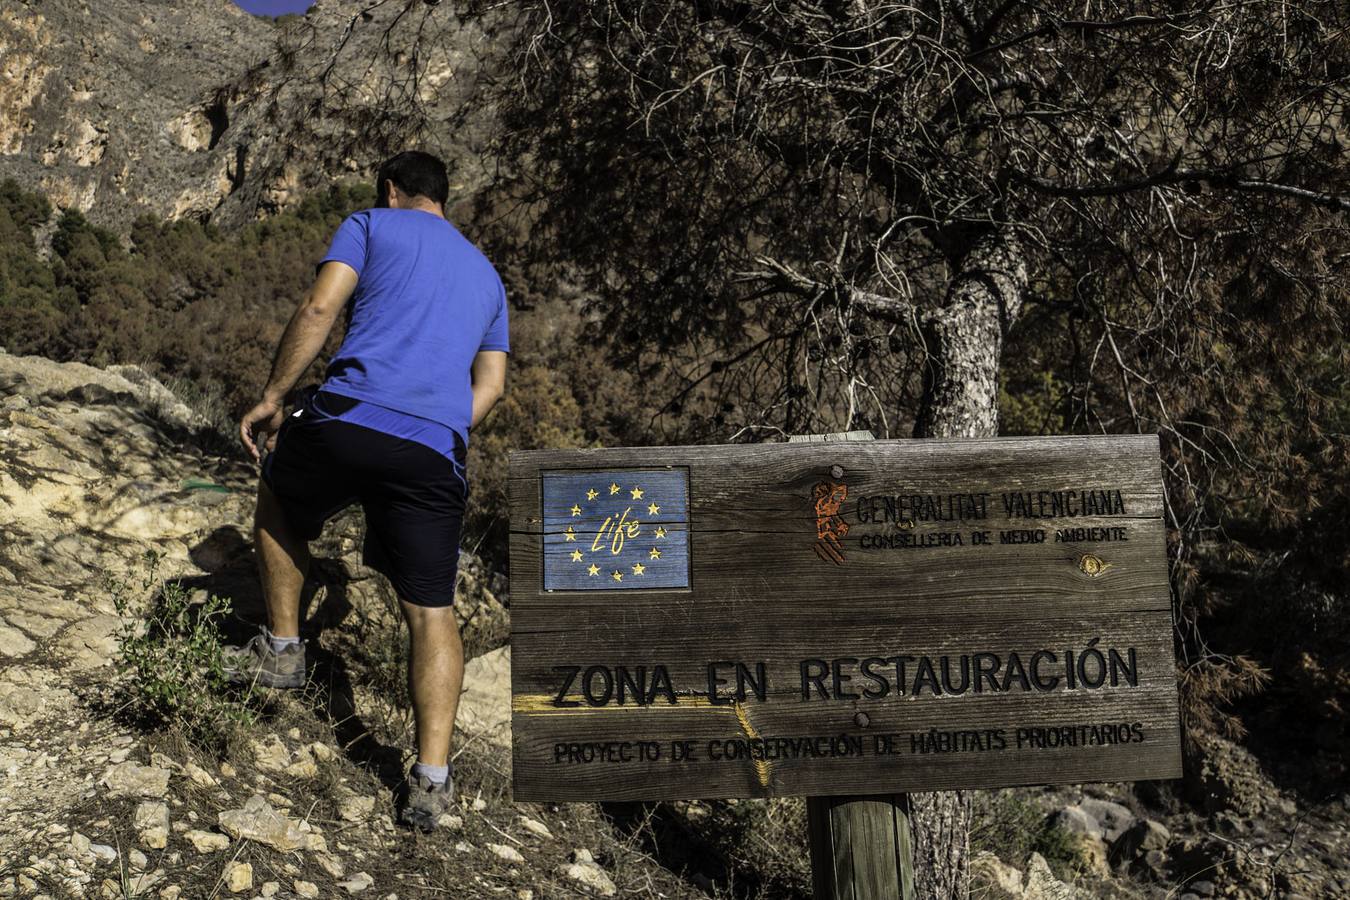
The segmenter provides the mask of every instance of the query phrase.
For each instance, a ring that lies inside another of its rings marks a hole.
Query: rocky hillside
[[[368,177],[380,154],[353,122],[330,119],[325,112],[341,96],[344,108],[367,106],[378,112],[384,94],[415,73],[418,95],[441,128],[403,134],[395,122],[386,140],[409,140],[452,161],[456,190],[472,189],[483,176],[472,151],[481,116],[456,117],[475,68],[464,63],[474,39],[447,20],[415,62],[395,55],[385,59],[377,49],[400,4],[381,5],[366,16],[335,0],[321,0],[302,21],[276,22],[244,13],[229,0],[148,4],[133,0],[5,0],[0,5],[0,178],[13,177],[29,190],[41,190],[58,208],[79,210],[98,223],[122,231],[139,212],[150,211],[164,218],[195,217],[229,226],[249,221],[284,206],[301,192],[345,176]],[[343,46],[341,66],[329,73],[328,61],[335,46]]]
[[[460,808],[429,838],[393,826],[394,795],[411,741],[408,710],[398,699],[402,663],[387,583],[359,564],[360,518],[354,512],[334,523],[316,545],[305,630],[314,663],[306,692],[272,696],[264,717],[242,728],[220,752],[206,752],[174,730],[131,721],[117,701],[119,617],[107,578],[161,592],[168,577],[200,604],[210,595],[229,596],[235,604],[224,630],[241,637],[261,615],[249,529],[255,470],[220,448],[197,415],[136,367],[96,368],[0,353],[0,811],[0,897],[335,897],[500,897],[535,900],[580,896],[806,898],[803,804],[794,798],[767,803],[699,802],[651,805],[515,804],[510,800],[509,668],[503,586],[468,555],[457,599],[471,658],[455,751]],[[992,898],[1332,897],[1348,895],[1346,811],[1341,800],[1309,810],[1275,787],[1253,756],[1216,738],[1186,785],[1106,785],[1010,791],[984,796],[975,867],[980,896]],[[140,562],[147,549],[163,555],[162,578],[144,584]]]
[[[167,736],[133,728],[108,700],[123,622],[113,604],[108,578],[139,583],[146,549],[163,555],[162,572],[180,582],[198,602],[209,594],[229,595],[236,605],[225,631],[244,635],[261,613],[249,535],[255,476],[252,466],[214,452],[203,420],[136,367],[96,368],[0,353],[0,732],[0,896],[85,896],[176,895],[172,884],[199,870],[213,880],[239,852],[241,835],[278,850],[323,846],[323,829],[308,818],[286,818],[324,766],[350,769],[337,784],[362,771],[363,797],[344,787],[334,795],[335,819],[345,828],[367,822],[376,834],[392,831],[390,788],[342,756],[337,735],[351,724],[316,728],[315,714],[298,706],[288,713],[297,725],[272,721],[257,730],[238,768],[203,757],[201,766],[179,745],[176,759],[150,748]],[[506,614],[476,559],[467,555],[457,598],[472,659],[461,725],[497,756],[507,742],[507,650],[503,646]],[[365,625],[391,612],[386,582],[359,564],[360,518],[351,515],[334,525],[317,547],[307,634],[322,659],[320,630],[357,620]],[[287,896],[319,896],[297,886],[312,877],[329,897],[335,883],[361,884],[359,851],[349,878],[337,844],[310,859],[323,872],[287,879]],[[366,711],[381,707],[367,682],[347,685],[346,707]],[[386,774],[393,781],[405,762],[395,749]],[[261,788],[286,775],[285,796]],[[195,811],[194,792],[213,808]],[[303,726],[312,739],[298,741]]]

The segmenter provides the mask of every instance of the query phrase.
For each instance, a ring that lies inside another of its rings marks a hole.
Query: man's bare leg
[[[453,607],[427,607],[414,605],[401,599],[400,603],[410,631],[409,684],[416,724],[418,753],[418,762],[426,766],[443,767],[447,765],[452,734],[464,673],[463,648]]]
[[[298,637],[300,601],[310,557],[307,543],[294,535],[275,496],[264,482],[260,481],[254,528],[254,541],[271,634],[280,638]]]

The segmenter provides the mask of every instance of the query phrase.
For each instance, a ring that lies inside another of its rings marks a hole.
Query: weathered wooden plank
[[[898,486],[919,494],[945,493],[954,483],[971,492],[989,489],[1035,491],[1079,487],[1089,483],[1109,483],[1126,492],[1130,514],[1152,519],[1162,515],[1162,498],[1156,435],[1024,438],[939,441],[887,441],[821,444],[776,444],[582,450],[515,451],[511,454],[512,530],[539,531],[541,512],[537,475],[539,471],[637,469],[648,470],[664,466],[689,468],[692,511],[708,518],[704,527],[734,529],[747,525],[748,517],[805,516],[800,495],[837,466],[855,491],[868,497]]]
[[[701,529],[690,535],[689,552],[695,563],[691,578],[706,606],[761,602],[780,607],[831,597],[831,612],[881,603],[900,603],[915,611],[944,610],[957,603],[962,610],[975,603],[994,616],[1005,610],[1054,615],[1092,606],[1107,610],[1162,609],[1170,607],[1167,573],[1156,564],[1164,551],[1162,521],[1153,519],[1130,524],[1130,540],[1110,543],[1066,542],[1031,545],[1003,544],[847,553],[847,574],[838,566],[824,565],[811,549],[815,530],[798,529],[790,545],[779,539],[705,534]],[[612,598],[572,593],[557,597],[541,592],[540,541],[535,535],[514,535],[513,542],[512,596],[523,595],[533,598],[524,611],[528,618],[514,622],[523,628],[534,610],[551,616],[556,609],[584,609],[589,602],[613,608]],[[656,607],[682,608],[676,595],[641,592],[624,598],[632,610]],[[1100,560],[1105,569],[1094,576],[1083,571],[1082,560],[1087,555]],[[998,584],[990,585],[990,571],[999,572]]]
[[[1177,711],[1169,616],[1164,610],[1111,622],[1090,619],[1048,624],[1035,636],[1065,664],[1065,650],[1082,651],[1094,637],[1108,660],[1113,647],[1127,660],[1132,647],[1136,683],[1069,688],[1063,667],[1052,691],[1024,690],[1015,678],[1008,691],[972,690],[935,694],[926,678],[915,695],[911,679],[900,696],[894,669],[886,673],[892,688],[882,697],[835,698],[881,685],[859,677],[860,666],[850,663],[837,688],[831,675],[823,679],[827,700],[811,682],[812,700],[803,700],[798,659],[809,651],[830,662],[842,657],[861,661],[869,655],[949,656],[948,686],[961,688],[961,641],[980,647],[1007,647],[1022,627],[1017,621],[952,634],[945,625],[912,628],[900,646],[878,651],[876,642],[896,633],[882,625],[830,630],[817,639],[786,634],[773,650],[782,656],[765,664],[763,701],[748,695],[739,707],[709,703],[705,660],[741,660],[752,671],[773,627],[761,623],[759,636],[729,625],[692,634],[600,628],[518,637],[513,674],[517,796],[584,797],[595,791],[627,797],[697,796],[758,796],[964,787],[1168,777],[1178,770]],[[708,742],[744,739],[752,733],[761,740],[814,735],[894,735],[900,747],[856,757],[783,759],[770,764],[768,778],[747,759],[708,759]],[[565,675],[535,661],[572,661],[582,679],[589,665],[648,667],[665,660],[676,704],[654,696],[652,705],[635,705],[630,691],[625,704],[588,705],[603,696],[603,679],[593,675],[591,697],[577,684],[564,695],[580,707],[553,706]],[[664,760],[653,764],[558,762],[557,744],[652,740],[667,748]],[[1139,722],[1126,744],[1038,747],[1036,732],[1024,734],[1021,748],[1016,730],[1090,726]],[[913,737],[933,732],[1001,730],[1011,748],[948,752],[914,751]],[[672,741],[693,741],[701,750],[699,763],[673,763],[667,749]],[[731,667],[723,665],[716,673],[730,682],[720,690],[734,694]],[[1050,684],[1051,667],[1042,657],[1041,684]],[[546,646],[559,640],[569,643],[566,654]],[[944,686],[939,662],[936,688]],[[1025,662],[1036,648],[1021,651]]]
[[[1179,732],[1157,438],[1141,436],[534,451],[513,454],[509,485],[512,511],[513,729],[516,795],[522,799],[652,799],[682,797],[867,794],[1022,784],[1171,777],[1179,773]],[[688,478],[687,516],[624,505],[625,552],[659,550],[658,529],[687,528],[688,587],[631,588],[643,575],[630,572],[606,590],[589,589],[594,575],[563,579],[569,590],[545,590],[544,567],[596,565],[603,548],[599,497],[587,551],[579,562],[560,531],[584,519],[585,505],[556,491],[544,512],[543,479],[581,490],[603,474],[612,485]],[[1115,682],[1072,685],[1078,657],[1100,651]]]
[[[763,786],[752,762],[743,759],[738,766],[702,766],[675,790],[661,790],[671,783],[671,767],[657,762],[626,767],[622,772],[596,767],[593,771],[569,770],[566,777],[544,784],[528,764],[516,766],[517,796],[520,800],[592,801],[596,796],[617,800],[660,799],[663,795],[685,797],[765,797],[798,794],[872,793],[895,788],[902,791],[990,788],[1020,785],[1148,780],[1176,778],[1180,764],[1179,750],[1145,756],[1120,752],[1114,748],[1079,749],[1077,754],[1062,749],[1045,751],[1034,761],[1026,755],[1001,755],[991,760],[972,760],[962,753],[944,761],[930,757],[863,758],[849,764],[833,760],[812,760],[812,788],[800,764],[773,768],[783,776]],[[1145,733],[1161,735],[1169,728],[1176,729],[1175,715],[1141,715],[1140,724]],[[551,752],[552,746],[518,745],[519,754]],[[701,748],[704,735],[697,735],[694,743]],[[1046,720],[1037,726],[1065,724]]]
[[[990,651],[999,653],[1006,662],[1010,651],[1016,651],[1025,667],[1034,653],[1045,648],[1060,653],[1058,662],[1043,657],[1038,665],[1047,681],[1052,667],[1062,670],[1066,649],[1076,656],[1094,642],[1105,656],[1110,648],[1122,652],[1134,647],[1138,679],[1168,689],[1174,676],[1171,636],[1161,627],[1171,621],[1166,609],[1109,617],[1082,609],[1076,617],[1046,619],[1032,632],[1023,619],[986,617],[961,623],[959,617],[895,625],[903,620],[879,610],[877,620],[811,616],[810,611],[792,610],[771,619],[759,617],[699,621],[692,628],[671,628],[665,622],[591,623],[581,629],[559,621],[547,629],[513,632],[514,647],[523,658],[512,661],[513,686],[518,692],[546,690],[558,680],[552,674],[556,665],[663,665],[670,674],[678,695],[706,693],[708,661],[725,659],[764,664],[769,678],[768,693],[796,694],[800,659],[907,655],[935,659],[946,656],[954,663],[961,655]],[[1052,693],[1072,692],[1068,679],[1063,678]],[[861,684],[865,677],[855,672],[853,677]]]

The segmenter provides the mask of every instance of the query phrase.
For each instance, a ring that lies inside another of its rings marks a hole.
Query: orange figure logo
[[[815,543],[815,552],[823,559],[841,566],[844,562],[841,539],[848,534],[849,526],[838,513],[847,497],[848,492],[846,484],[827,481],[821,481],[814,486],[813,495],[816,518],[817,539]]]

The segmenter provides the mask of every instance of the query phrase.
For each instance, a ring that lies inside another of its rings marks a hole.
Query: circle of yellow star
[[[659,525],[654,535],[658,538],[664,538],[667,532],[664,528]]]
[[[650,549],[649,558],[654,560],[661,558],[661,551],[654,547]]]
[[[643,499],[643,490],[639,487],[634,487],[630,492],[632,499]]]
[[[616,483],[612,483],[609,487],[609,494],[613,495],[619,492],[620,488]]]
[[[591,576],[595,576],[599,574],[599,568],[596,564],[591,564],[588,568],[588,574]]]
[[[593,488],[592,488],[587,491],[586,496],[588,500],[594,500],[598,496],[598,492]]]
[[[583,561],[583,555],[580,550],[573,550],[571,557],[573,561]]]
[[[633,565],[632,570],[633,574],[638,575],[643,575],[645,571],[645,567],[642,563],[638,563]]]
[[[579,505],[575,505],[570,509],[572,516],[579,516],[581,513],[581,509]]]
[[[619,570],[615,570],[612,574],[612,578],[617,582],[621,582],[623,577],[623,573]]]
[[[649,504],[648,509],[649,514],[655,515],[655,514],[659,513],[659,506],[653,502],[654,503]]]
[[[576,535],[572,526],[569,525],[564,534],[565,541],[571,542],[576,540]]]

